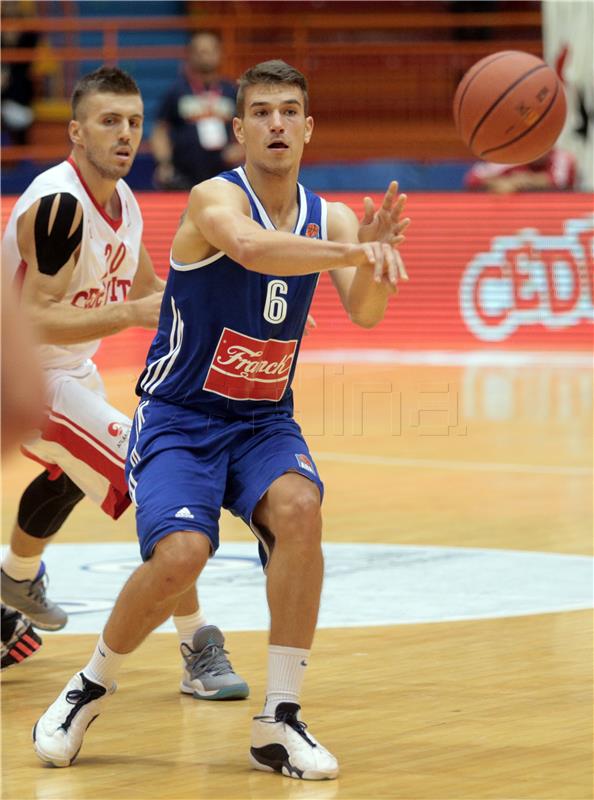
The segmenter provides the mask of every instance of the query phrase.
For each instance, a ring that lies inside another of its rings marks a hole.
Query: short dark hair
[[[85,96],[96,93],[111,93],[125,95],[141,95],[140,89],[132,77],[124,71],[116,67],[103,66],[77,80],[71,99],[72,115],[76,120],[79,105]]]
[[[261,84],[270,85],[278,85],[297,86],[302,90],[304,98],[304,110],[307,115],[309,102],[308,93],[308,85],[306,77],[294,67],[279,59],[259,63],[248,70],[239,78],[236,104],[238,117],[243,117],[245,110],[245,92],[248,87]]]

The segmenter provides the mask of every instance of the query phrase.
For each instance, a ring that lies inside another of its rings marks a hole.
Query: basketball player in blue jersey
[[[338,761],[314,738],[300,718],[299,696],[317,620],[322,583],[321,519],[322,481],[293,414],[291,384],[304,327],[319,273],[329,271],[346,311],[354,322],[368,328],[380,321],[400,279],[407,277],[397,249],[409,220],[400,220],[405,200],[392,182],[378,212],[367,198],[362,224],[343,203],[328,204],[297,183],[300,159],[313,130],[304,75],[281,61],[268,61],[250,69],[240,79],[234,133],[246,151],[246,165],[195,186],[172,246],[171,265],[157,334],[138,385],[140,397],[126,464],[130,491],[136,506],[138,533],[144,562],[124,586],[89,664],[101,664],[102,683],[95,683],[82,673],[76,674],[34,727],[34,743],[39,758],[57,766],[70,766],[80,749],[85,730],[115,689],[115,675],[122,660],[165,620],[219,546],[218,523],[221,506],[244,519],[258,539],[266,576],[271,621],[266,699],[261,714],[253,719],[251,757],[252,767],[310,781],[337,777]]]

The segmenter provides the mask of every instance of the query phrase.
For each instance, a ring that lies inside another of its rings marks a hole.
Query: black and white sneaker
[[[252,745],[250,751],[250,760],[253,767],[260,770],[280,773],[288,777],[307,780],[324,780],[337,778],[339,771],[338,762],[332,754],[328,751],[306,730],[307,726],[298,717],[300,706],[294,703],[285,702],[277,705],[275,717],[261,716],[253,718],[252,737]]]
[[[43,714],[33,728],[33,739],[35,752],[41,760],[57,767],[66,767],[72,764],[81,748],[86,730],[99,714],[106,699],[116,691],[115,682],[109,689],[91,681],[81,672],[74,675],[56,700]]]
[[[42,641],[38,634],[34,631],[30,620],[17,611],[2,604],[1,609],[1,670],[19,663],[30,657],[41,647]]]

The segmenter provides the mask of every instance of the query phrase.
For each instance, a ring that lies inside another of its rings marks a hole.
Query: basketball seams
[[[510,93],[512,91],[527,78],[534,73],[543,69],[549,69],[548,65],[543,63],[536,66],[529,70],[517,79],[500,95],[483,115],[476,125],[474,130],[468,142],[468,146],[471,150],[475,138],[480,129],[480,128],[494,110]]]
[[[463,102],[468,90],[473,83],[476,77],[482,73],[484,69],[491,65],[501,58],[506,57],[511,53],[520,52],[518,51],[502,51],[502,52],[494,54],[492,58],[482,65],[470,78],[466,86],[465,86],[456,108],[454,110],[455,124],[459,131],[459,124]]]
[[[542,114],[531,126],[514,138],[509,141],[494,147],[492,147],[482,152],[479,157],[482,159],[487,155],[503,148],[506,148],[520,140],[534,129],[538,125],[539,125],[553,107],[558,96],[559,92],[559,84],[557,83],[555,88],[555,92],[549,104]],[[544,152],[549,149],[547,147]]]

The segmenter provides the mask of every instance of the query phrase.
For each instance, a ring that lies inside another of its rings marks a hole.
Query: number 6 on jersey
[[[264,318],[271,323],[280,323],[285,319],[287,312],[287,301],[280,295],[286,295],[288,292],[288,285],[284,280],[274,279],[268,283],[266,299],[263,314]]]

